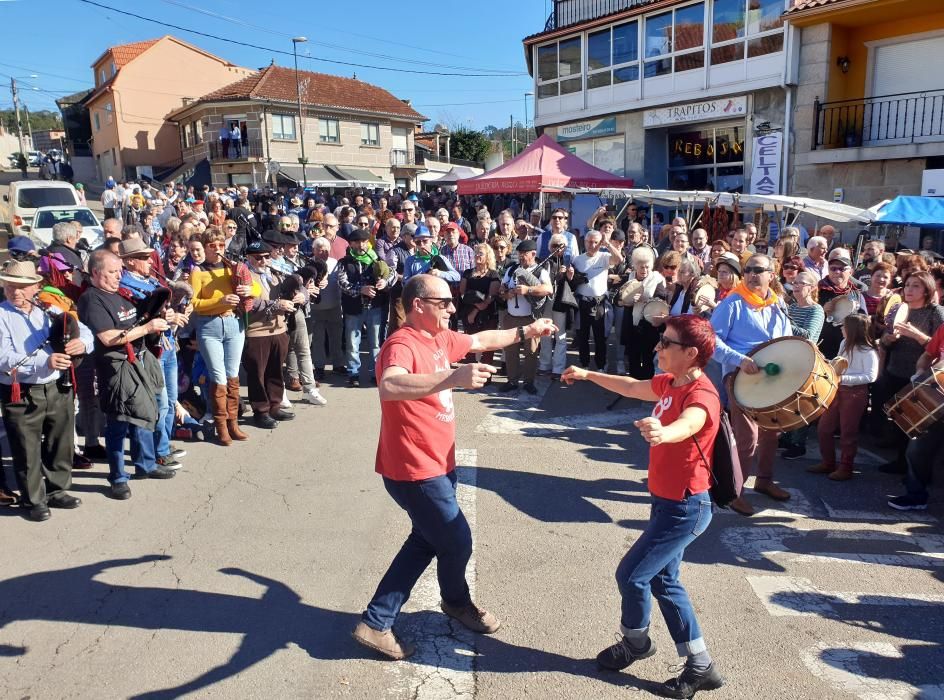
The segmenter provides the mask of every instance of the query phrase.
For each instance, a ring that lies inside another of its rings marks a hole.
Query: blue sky
[[[531,89],[520,39],[543,28],[551,0],[480,0],[474,3],[445,0],[436,4],[401,4],[381,1],[272,3],[246,0],[150,0],[141,4],[120,0],[94,0],[103,5],[242,42],[292,52],[291,36],[308,36],[309,43],[300,47],[316,57],[393,68],[386,70],[331,64],[299,55],[299,68],[350,76],[382,86],[401,98],[411,99],[416,109],[436,122],[480,128],[490,124],[506,127],[512,114],[516,121],[524,121],[524,93]],[[254,68],[268,65],[273,57],[279,65],[292,66],[292,56],[237,45],[166,27],[74,0],[0,0],[0,26],[6,27],[0,61],[0,80],[7,88],[0,93],[0,108],[11,107],[10,76],[17,77],[22,99],[31,110],[55,109],[54,99],[92,86],[91,64],[108,46],[172,34],[234,63]],[[487,77],[410,74],[407,70],[453,73],[488,73]],[[413,12],[391,10],[396,6],[413,8]],[[260,12],[265,7],[279,10],[271,13]],[[496,71],[519,75],[495,76]],[[298,21],[289,9],[296,8]]]

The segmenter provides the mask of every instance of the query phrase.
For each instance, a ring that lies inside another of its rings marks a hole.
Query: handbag
[[[462,297],[461,301],[463,305],[470,306],[481,303],[486,300],[486,295],[480,291],[472,290],[467,290]]]
[[[711,475],[711,484],[709,488],[709,492],[712,502],[720,508],[727,508],[740,494],[743,487],[743,479],[734,431],[728,416],[723,410],[720,415],[718,432],[713,446],[713,468],[709,465],[701,448],[694,436],[692,438],[701,457]]]
[[[557,287],[554,301],[552,306],[553,310],[560,313],[564,313],[575,310],[579,308],[579,304],[570,285],[564,280],[559,283]]]

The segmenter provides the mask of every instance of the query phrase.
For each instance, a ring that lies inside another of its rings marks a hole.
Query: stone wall
[[[926,160],[921,158],[834,163],[821,163],[796,166],[794,170],[794,185],[792,194],[832,201],[834,192],[838,188],[843,189],[843,203],[866,208],[884,199],[891,199],[900,195],[920,195],[922,172],[926,167]]]

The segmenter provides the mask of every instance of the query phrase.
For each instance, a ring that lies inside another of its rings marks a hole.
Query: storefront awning
[[[332,165],[328,167],[339,175],[341,180],[345,180],[353,186],[372,187],[385,187],[389,184],[370,170],[345,166],[336,166]]]
[[[305,165],[304,173],[308,183],[303,183],[303,174],[302,165],[282,165],[278,175],[299,185],[318,187],[347,187],[347,183],[336,174],[324,166],[312,164]]]

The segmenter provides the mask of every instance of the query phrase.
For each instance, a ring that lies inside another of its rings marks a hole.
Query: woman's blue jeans
[[[619,564],[616,574],[617,583],[622,596],[622,611],[621,622],[624,632],[645,630],[649,627],[653,595],[656,599],[679,655],[686,656],[698,653],[706,649],[700,628],[687,593],[679,579],[679,571],[685,548],[707,529],[712,517],[712,505],[708,491],[686,497],[681,501],[673,501],[653,496],[650,519],[646,528]]]
[[[417,581],[435,556],[437,560],[437,572],[442,600],[451,606],[462,607],[471,601],[469,589],[465,578],[466,567],[472,553],[472,541],[471,530],[456,500],[457,475],[454,470],[445,475],[415,482],[394,481],[384,477],[385,488],[394,500],[408,515],[412,523],[412,530],[381,581],[362,618],[367,625],[379,631],[390,630]]]
[[[208,378],[212,383],[225,385],[228,377],[238,377],[245,336],[243,327],[236,315],[224,316],[208,316],[194,315],[198,346],[206,366]]]
[[[175,409],[178,396],[178,370],[177,353],[175,348],[164,350],[160,358],[164,376],[164,382],[165,386],[158,398],[159,417],[154,432],[155,452],[157,457],[166,457],[170,452],[170,441],[173,437],[176,413]]]

